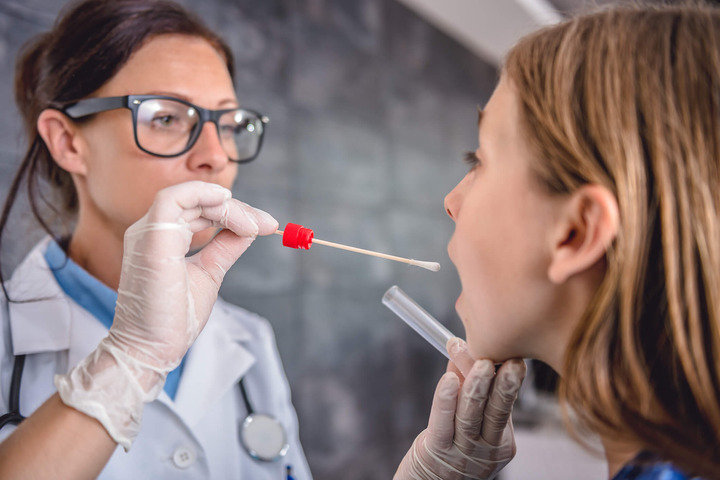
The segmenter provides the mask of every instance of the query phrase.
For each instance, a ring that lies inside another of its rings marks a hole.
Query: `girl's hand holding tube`
[[[177,366],[206,323],[226,272],[258,235],[269,235],[277,230],[278,224],[270,215],[231,198],[231,192],[218,185],[195,181],[169,187],[159,192],[147,214],[126,231],[124,241],[124,253],[114,321],[108,335],[90,355],[66,375],[56,377],[55,384],[64,403],[100,421],[113,439],[128,450],[140,427],[143,404],[155,399],[161,391],[167,374]],[[193,234],[210,227],[222,227],[222,231],[198,253],[186,258]]]
[[[434,397],[427,429],[420,433],[403,459],[393,480],[459,480],[463,479],[485,480],[493,478],[516,454],[511,417],[512,408],[525,375],[526,367],[521,359],[507,360],[496,372],[494,364],[489,360],[474,360],[469,356],[466,343],[457,337],[448,341],[448,349],[452,362],[438,384]]]

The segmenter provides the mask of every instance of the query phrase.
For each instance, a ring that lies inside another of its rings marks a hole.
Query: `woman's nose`
[[[188,159],[191,169],[210,169],[212,170],[221,169],[229,163],[229,157],[222,145],[219,137],[216,125],[211,122],[206,122],[194,146],[190,151],[190,155]]]

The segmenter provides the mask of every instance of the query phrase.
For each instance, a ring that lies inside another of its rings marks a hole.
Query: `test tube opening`
[[[429,343],[449,359],[450,358],[446,348],[447,341],[454,336],[448,329],[421,307],[410,297],[395,284],[387,290],[383,296],[382,303],[397,315],[419,334]]]

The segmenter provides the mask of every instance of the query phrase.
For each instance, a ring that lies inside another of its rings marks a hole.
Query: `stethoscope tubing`
[[[18,425],[26,418],[19,412],[19,402],[21,382],[25,359],[25,355],[16,355],[14,358],[13,370],[11,380],[9,395],[9,412],[1,416],[0,417],[0,429],[9,424],[14,425]]]

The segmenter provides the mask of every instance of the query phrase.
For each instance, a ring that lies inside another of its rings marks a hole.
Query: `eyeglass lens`
[[[139,146],[150,153],[171,156],[183,153],[195,135],[200,121],[200,114],[196,109],[184,103],[168,99],[152,99],[144,101],[138,106],[136,132]],[[264,127],[260,118],[252,112],[239,109],[224,113],[217,121],[217,129],[220,142],[229,158],[233,160],[240,161],[253,157],[257,152]]]

